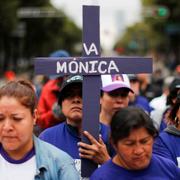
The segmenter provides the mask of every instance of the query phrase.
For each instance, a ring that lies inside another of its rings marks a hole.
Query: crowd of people
[[[146,96],[147,91],[141,88],[143,76],[131,74],[116,74],[114,75],[101,75],[100,103],[99,124],[99,138],[97,139],[89,132],[83,131],[82,127],[83,113],[82,94],[83,76],[79,75],[61,76],[50,76],[47,81],[39,90],[34,83],[27,80],[12,79],[0,87],[0,179],[7,180],[13,179],[18,180],[24,179],[55,180],[69,180],[84,179],[81,176],[81,158],[85,158],[99,165],[89,178],[93,180],[126,179],[180,179],[180,148],[179,144],[180,128],[180,77],[176,76],[163,83],[162,92],[155,97]],[[67,57],[70,55],[65,51],[58,51],[50,55],[52,57]],[[82,141],[82,135],[86,137],[90,143],[88,144]]]

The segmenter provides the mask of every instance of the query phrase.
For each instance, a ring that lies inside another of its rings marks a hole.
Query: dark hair
[[[174,100],[177,96],[177,93],[179,89],[177,88],[175,89],[174,89],[170,91],[168,97],[167,95],[167,100],[166,105],[173,105],[174,103],[173,102],[173,98]]]
[[[79,75],[69,75],[71,76],[67,76],[64,80],[62,84],[61,89],[58,94],[58,103],[61,107],[62,103],[62,101],[67,98],[67,93],[70,94],[72,93],[68,91],[70,90],[69,89],[73,86],[77,86],[81,88],[82,90],[83,76]]]
[[[74,96],[73,89],[77,89],[77,88],[81,91],[78,93],[78,96],[82,97],[82,83],[78,82],[70,84],[64,88],[62,92],[59,93],[58,99],[58,103],[61,107],[62,106],[62,102],[66,99],[70,97],[72,98],[73,97],[76,95],[77,95],[76,93]]]
[[[165,104],[169,105],[173,105],[174,103],[173,102],[173,98],[174,100],[177,96],[177,94],[180,88],[179,85],[180,87],[180,78],[175,78],[171,83],[169,86],[169,95],[167,97],[167,103]]]
[[[126,107],[128,108],[123,108],[116,112],[112,118],[111,125],[111,137],[114,144],[117,144],[118,141],[123,139],[129,136],[130,132],[134,129],[138,129],[139,128],[144,127],[147,131],[152,137],[156,137],[158,134],[158,133],[154,125],[152,120],[147,113],[145,113],[142,109],[135,107]]]
[[[177,126],[179,122],[179,120],[176,116],[177,113],[180,107],[180,93],[178,93],[176,101],[172,108],[170,112],[169,117],[173,123]]]
[[[100,92],[100,97],[103,97],[104,93],[104,91],[102,89]]]
[[[17,99],[22,105],[30,109],[30,110],[33,115],[35,109],[37,105],[37,100],[36,96],[35,91],[32,85],[29,81],[25,80],[19,80],[15,81],[10,81],[6,84],[1,87],[0,90],[0,99],[5,96],[9,97],[13,97]]]

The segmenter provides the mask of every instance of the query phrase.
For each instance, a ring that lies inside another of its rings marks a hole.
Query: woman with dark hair
[[[151,118],[142,110],[135,107],[128,107],[120,110],[113,116],[111,123],[111,139],[114,147],[116,151],[116,155],[112,159],[108,161],[93,173],[90,179],[93,180],[105,180],[114,179],[123,180],[132,179],[136,180],[143,179],[180,179],[180,171],[173,162],[160,156],[156,155],[152,155],[152,148],[154,140],[158,133],[152,122]]]
[[[170,118],[173,125],[168,126],[164,131],[160,133],[159,137],[156,138],[153,149],[153,153],[157,154],[172,160],[179,168],[180,166],[180,93],[178,93],[175,104],[173,106],[170,112],[169,118]]]

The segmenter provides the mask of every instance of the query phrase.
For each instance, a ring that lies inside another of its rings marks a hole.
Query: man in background
[[[62,83],[64,78],[62,76],[58,76],[56,75],[54,76],[50,76],[50,78],[48,82],[43,86],[39,100],[38,105],[39,118],[37,122],[38,126],[43,130],[49,127],[51,127],[64,121],[65,119],[64,115],[62,114],[60,106],[58,104],[58,94],[61,88]],[[58,50],[49,55],[51,56],[49,57],[69,57],[69,53],[63,50]]]

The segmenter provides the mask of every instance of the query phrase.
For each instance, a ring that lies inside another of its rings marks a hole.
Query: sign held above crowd
[[[81,57],[59,58],[43,57],[35,59],[35,74],[54,75],[67,75],[78,74],[83,75],[83,111],[82,130],[85,130],[89,132],[98,140],[99,134],[99,124],[100,102],[100,95],[101,85],[100,74],[118,74],[122,73],[126,74],[147,73],[152,73],[152,59],[147,57],[100,57],[100,50],[99,19],[99,6],[83,6],[83,56]],[[82,177],[89,177],[92,173],[98,165],[87,159],[82,159],[81,168],[81,173]],[[90,143],[86,137],[82,135],[82,141],[86,143]]]
[[[151,73],[152,71],[152,63],[151,58],[135,57],[85,57],[87,58],[79,57],[75,57],[73,58],[36,58],[35,66],[35,70],[36,74],[42,74],[42,73],[47,75],[51,74],[52,75],[59,75],[57,74],[63,75],[74,74],[89,75],[110,74],[127,73],[125,74],[138,73]],[[134,64],[131,67],[130,64]]]

